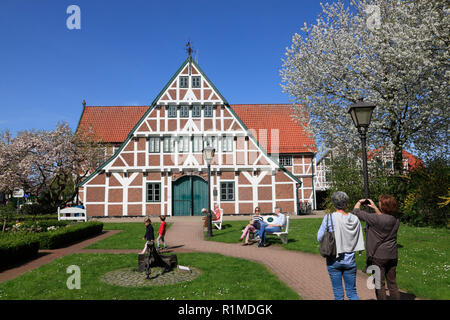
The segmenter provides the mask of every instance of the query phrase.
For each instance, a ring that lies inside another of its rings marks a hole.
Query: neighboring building
[[[316,144],[293,119],[291,105],[230,105],[193,60],[190,55],[163,89],[150,106],[108,107],[84,106],[78,128],[91,129],[97,137],[106,144],[105,151],[111,157],[79,185],[79,195],[86,207],[88,216],[195,215],[200,215],[208,200],[207,167],[202,154],[203,147],[208,144],[214,146],[216,153],[211,168],[211,202],[219,204],[225,214],[251,214],[257,205],[265,212],[273,212],[274,206],[281,206],[284,212],[298,214],[306,202],[310,208],[314,206],[314,158],[316,151]]]

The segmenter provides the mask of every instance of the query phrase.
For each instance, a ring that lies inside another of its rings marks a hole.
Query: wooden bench
[[[289,216],[285,215],[286,219],[286,222],[283,230],[279,232],[266,232],[266,236],[269,235],[273,235],[278,236],[281,240],[283,244],[287,244],[288,240],[289,220]],[[266,215],[262,216],[263,220],[266,224],[272,224],[274,220],[276,217],[276,215]],[[254,239],[254,235],[255,234],[251,233],[250,237]],[[253,219],[254,215],[253,217],[252,215],[252,221]]]
[[[267,232],[266,235],[274,235],[278,236],[281,240],[283,244],[287,244],[288,243],[288,239],[289,221],[289,216],[286,215],[286,222],[283,230],[279,232]],[[273,223],[268,221],[271,219],[269,218],[272,217],[273,220],[276,216],[267,216],[263,216],[264,221],[268,223],[269,224]]]
[[[83,221],[87,221],[87,218],[86,209],[79,208],[75,207],[72,207],[61,209],[58,206],[58,220],[68,220]]]

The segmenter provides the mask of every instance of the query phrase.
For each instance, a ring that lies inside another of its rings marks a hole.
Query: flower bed
[[[40,245],[40,241],[37,235],[29,233],[0,233],[0,267],[5,267],[10,265],[16,262],[30,258],[36,256],[38,252]]]

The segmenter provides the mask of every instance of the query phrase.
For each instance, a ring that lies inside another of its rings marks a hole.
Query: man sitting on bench
[[[268,224],[262,223],[258,232],[259,239],[258,242],[259,242],[258,247],[264,247],[265,245],[266,237],[266,233],[279,232],[281,231],[286,222],[286,218],[284,214],[280,212],[282,211],[281,210],[280,206],[275,208],[275,213],[276,217],[273,222],[272,224]]]

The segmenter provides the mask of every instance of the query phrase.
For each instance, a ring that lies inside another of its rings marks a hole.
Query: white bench
[[[267,232],[266,235],[274,235],[278,236],[281,240],[283,244],[287,244],[288,240],[289,220],[289,216],[286,215],[286,222],[283,230],[279,232]],[[265,223],[266,222],[268,224],[272,224],[274,219],[277,217],[274,215],[268,215],[266,216],[262,216]]]
[[[223,211],[224,210],[220,209],[221,215],[220,213],[220,218],[217,220],[213,220],[212,223],[213,224],[215,225],[217,229],[221,230],[222,226],[223,216]]]
[[[73,207],[72,207],[61,209],[58,206],[58,220],[74,220],[79,221],[77,220],[87,221],[87,217],[86,210],[81,208]]]

